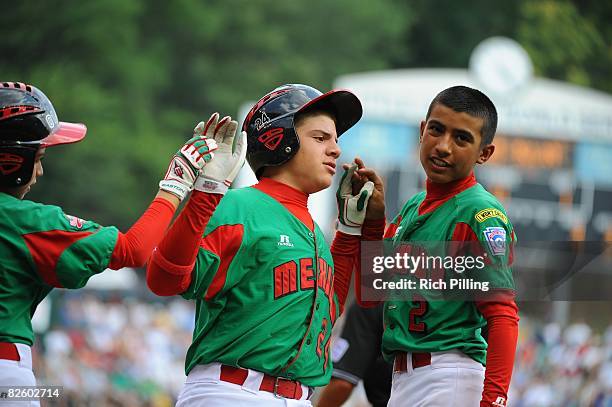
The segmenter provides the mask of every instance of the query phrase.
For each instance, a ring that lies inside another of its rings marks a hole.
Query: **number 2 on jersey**
[[[428,310],[428,304],[424,297],[417,294],[415,294],[412,302],[414,305],[409,312],[409,331],[414,332],[425,333],[427,328],[426,323],[422,319]]]

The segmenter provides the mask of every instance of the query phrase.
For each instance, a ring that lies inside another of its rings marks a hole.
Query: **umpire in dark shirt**
[[[339,407],[350,397],[351,393],[360,380],[363,380],[366,394],[369,401],[374,407],[386,406],[390,395],[392,372],[392,365],[384,361],[381,352],[381,345],[383,329],[383,303],[373,308],[361,308],[354,302],[348,311],[344,327],[340,337],[336,339],[332,348],[333,368],[332,378],[329,385],[324,389],[316,407]]]

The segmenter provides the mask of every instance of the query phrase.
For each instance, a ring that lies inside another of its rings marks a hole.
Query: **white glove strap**
[[[222,182],[203,177],[199,176],[196,180],[194,187],[194,189],[202,192],[219,194],[224,195],[229,188],[227,184]]]
[[[338,221],[337,224],[337,230],[346,234],[353,235],[361,236],[362,234],[362,227],[360,226],[348,226]]]
[[[185,197],[191,190],[183,183],[176,180],[170,179],[165,179],[160,181],[159,188],[164,191],[168,192],[178,197],[182,201]]]

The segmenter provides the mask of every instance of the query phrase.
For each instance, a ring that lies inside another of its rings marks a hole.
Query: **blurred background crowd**
[[[508,405],[516,407],[547,407],[558,406],[573,407],[586,406],[607,407],[612,406],[612,323],[602,330],[595,330],[582,321],[563,326],[555,323],[546,323],[523,316],[520,323],[519,341]]]
[[[87,292],[76,294],[72,293],[54,298],[52,316],[53,322],[47,331],[39,337],[35,346],[34,367],[40,383],[62,385],[64,394],[54,405],[85,406],[172,406],[185,380],[184,367],[185,353],[191,341],[195,316],[193,304],[180,298],[153,302],[149,299],[132,296],[125,298],[125,293],[103,294]]]

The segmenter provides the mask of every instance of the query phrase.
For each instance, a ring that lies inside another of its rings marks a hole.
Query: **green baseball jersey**
[[[339,314],[339,304],[333,289],[333,263],[331,253],[322,233],[315,223],[314,233],[274,198],[254,187],[227,191],[206,227],[192,275],[192,282],[183,297],[196,300],[196,323],[192,344],[187,352],[186,365],[187,374],[196,365],[214,362],[257,370],[271,375],[289,378],[310,386],[322,386],[329,382],[332,368],[329,350],[332,326]]]
[[[408,201],[385,234],[385,241],[397,248],[407,242],[421,242],[426,248],[429,241],[432,247],[449,249],[450,243],[440,244],[435,242],[473,241],[483,255],[482,269],[472,270],[469,275],[460,276],[465,281],[488,282],[488,290],[503,289],[515,290],[510,267],[512,254],[512,244],[515,239],[513,229],[501,204],[479,184],[475,184],[452,197],[434,210],[420,214],[419,209],[426,196],[424,191],[416,195]],[[475,301],[465,298],[444,301],[425,293],[419,297],[413,297],[413,301],[394,300],[386,302],[384,311],[385,329],[383,336],[383,353],[388,360],[392,359],[395,352],[430,352],[459,350],[485,366],[487,344],[480,331],[487,323],[477,308]],[[446,270],[444,278],[448,279],[455,270]],[[442,253],[426,253],[436,255]]]
[[[0,193],[0,285],[0,341],[32,345],[34,338],[31,320],[37,306],[54,287],[81,288],[91,276],[106,269],[117,240],[118,230],[113,227],[102,227],[95,223],[64,214],[61,208],[18,199],[8,194]]]

